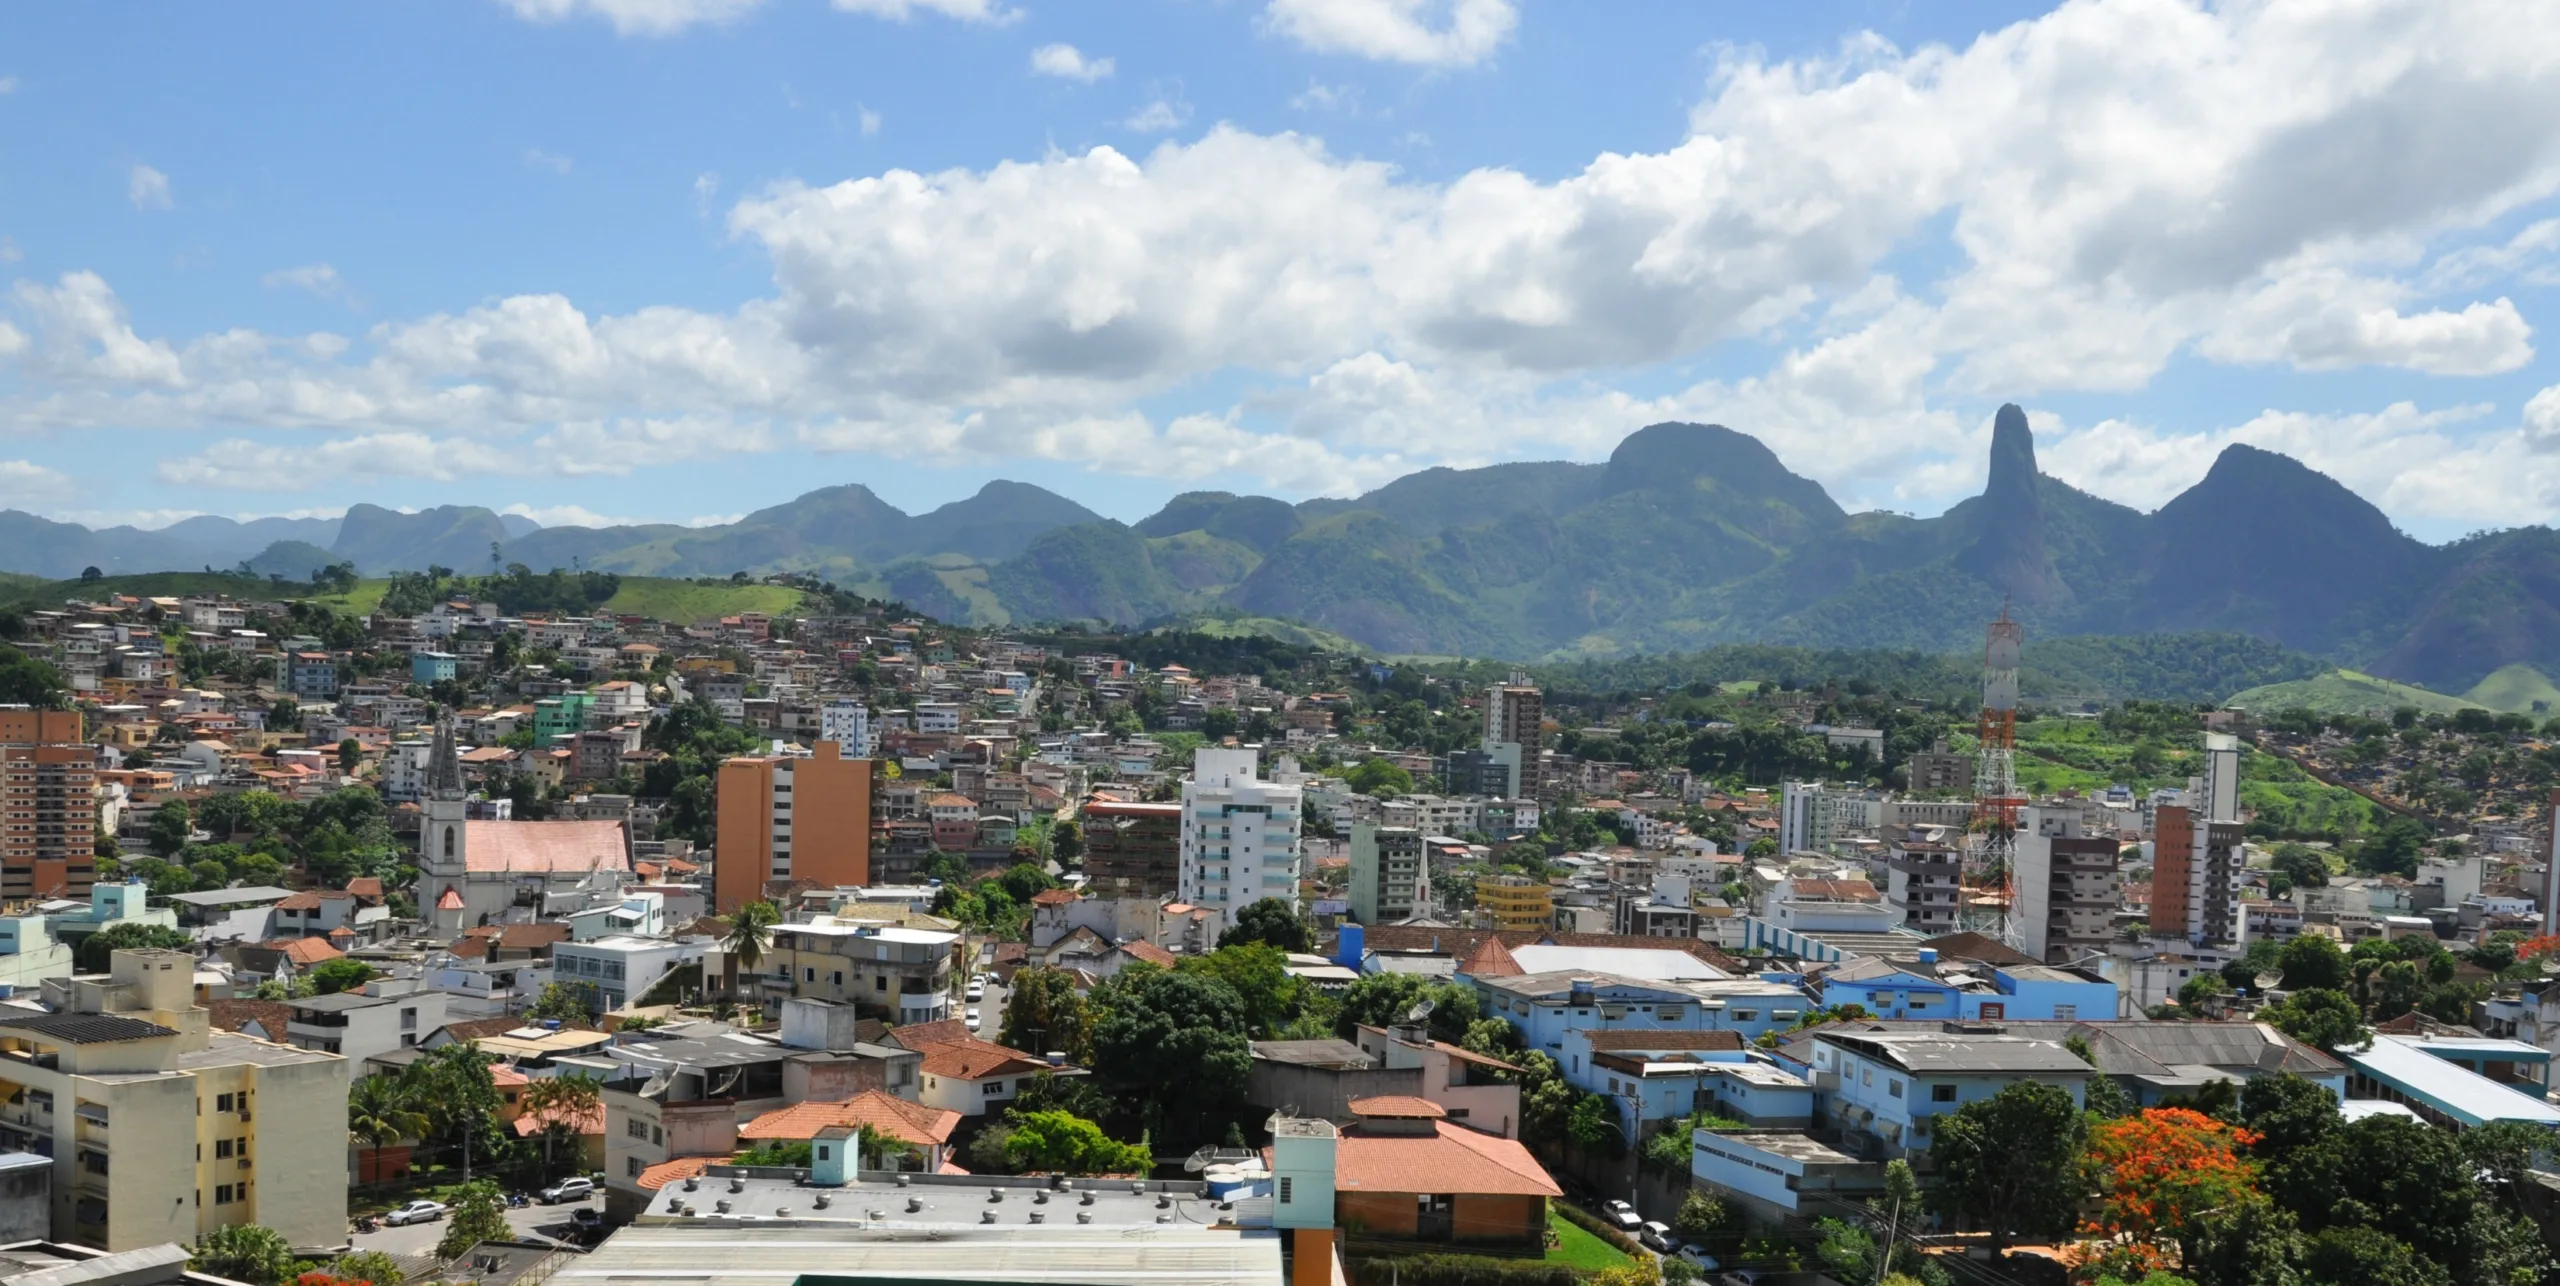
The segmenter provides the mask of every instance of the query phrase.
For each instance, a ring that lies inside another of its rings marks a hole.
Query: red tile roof
[[[959,1019],[947,1019],[931,1022],[913,1024],[892,1029],[887,1034],[889,1040],[911,1051],[923,1052],[934,1045],[973,1038],[964,1021]]]
[[[1133,960],[1169,969],[1178,965],[1178,958],[1173,953],[1142,939],[1135,939],[1120,946],[1120,950]]]
[[[947,1144],[962,1114],[903,1100],[875,1088],[841,1102],[806,1102],[759,1116],[738,1130],[741,1141],[808,1140],[828,1126],[867,1126],[884,1135],[921,1148]]]
[[[515,872],[582,872],[594,870],[627,870],[629,866],[622,826],[616,821],[470,821],[464,823],[464,851],[466,870],[476,873]]]
[[[1060,888],[1045,890],[1036,894],[1031,900],[1034,907],[1060,906],[1073,904],[1080,897],[1074,890]]]
[[[297,965],[308,966],[339,958],[346,954],[332,947],[324,938],[313,937],[299,939],[270,941],[262,945],[279,952]]]
[[[1484,940],[1459,968],[1458,972],[1477,978],[1490,978],[1520,976],[1524,971],[1508,948],[1496,936],[1487,936]]]
[[[584,1113],[572,1113],[556,1109],[544,1114],[528,1113],[521,1115],[511,1123],[514,1133],[519,1137],[530,1138],[543,1132],[549,1122],[556,1120],[562,1123],[568,1132],[580,1135],[601,1135],[605,1128],[605,1110],[600,1104]]]
[[[436,901],[436,909],[447,911],[465,909],[465,903],[456,887],[448,886]]]
[[[1349,1099],[1346,1105],[1355,1116],[1393,1119],[1443,1119],[1448,1115],[1441,1106],[1427,1099],[1409,1095],[1382,1095]]]
[[[709,1164],[726,1164],[728,1159],[719,1157],[689,1157],[669,1161],[645,1168],[634,1182],[643,1190],[656,1191],[681,1180],[699,1176]]]
[[[999,1076],[1048,1070],[1047,1060],[1026,1052],[973,1038],[937,1044],[923,1051],[922,1069],[930,1075],[968,1081],[975,1081]]]
[[[1433,1136],[1368,1136],[1352,1132],[1339,1139],[1336,1158],[1336,1182],[1339,1189],[1383,1193],[1495,1195],[1559,1197],[1562,1191],[1522,1144],[1440,1121],[1435,1123]]]

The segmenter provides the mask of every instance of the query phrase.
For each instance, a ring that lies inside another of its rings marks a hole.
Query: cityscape
[[[2560,13],[2509,0],[1571,6],[1548,0],[400,0],[356,9],[9,10],[0,24],[0,923],[0,1286],[843,1286],[854,1282],[1164,1286],[2560,1286],[2560,376],[2532,341],[2560,285]]]

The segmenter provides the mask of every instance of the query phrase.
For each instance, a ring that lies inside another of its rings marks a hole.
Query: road
[[[430,1255],[449,1225],[441,1221],[393,1228],[384,1227],[370,1233],[356,1233],[353,1238],[353,1251],[376,1250],[402,1257]],[[552,1206],[530,1205],[505,1211],[509,1226],[521,1237],[559,1241],[567,1232],[572,1210],[584,1206],[601,1209],[601,1199],[593,1196],[585,1201]]]

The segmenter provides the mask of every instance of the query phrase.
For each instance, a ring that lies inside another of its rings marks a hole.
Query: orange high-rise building
[[[2149,933],[2156,938],[2183,938],[2189,936],[2189,886],[2193,864],[2194,822],[2188,807],[2164,804],[2155,808],[2154,825],[2152,892],[2149,914]]]
[[[828,887],[869,883],[873,760],[842,758],[836,742],[819,741],[810,757],[743,757],[723,761],[716,778],[716,839],[713,858],[716,909],[723,914],[764,896],[770,883],[807,879]]]
[[[95,750],[83,741],[80,713],[0,707],[0,898],[13,901],[45,896],[87,898],[95,879],[95,845],[97,818]]]

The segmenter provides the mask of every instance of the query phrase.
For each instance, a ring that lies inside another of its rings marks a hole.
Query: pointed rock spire
[[[2013,403],[2001,406],[1995,418],[1987,484],[1973,518],[1974,543],[1959,554],[1959,565],[2019,603],[2033,604],[2066,594],[2052,570],[2047,547],[2033,436],[2023,410]]]

